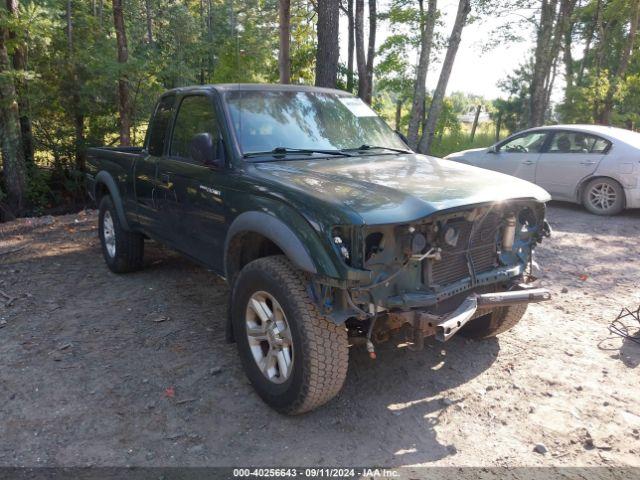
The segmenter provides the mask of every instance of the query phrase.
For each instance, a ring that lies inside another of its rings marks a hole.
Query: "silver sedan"
[[[582,204],[590,212],[600,215],[614,215],[626,208],[640,208],[640,133],[612,127],[592,125],[556,125],[531,129],[516,134],[488,148],[468,150],[448,155],[447,159],[505,173],[534,183],[546,189],[554,199]]]

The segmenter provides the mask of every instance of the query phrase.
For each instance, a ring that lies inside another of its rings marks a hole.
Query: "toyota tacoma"
[[[151,238],[180,252],[224,278],[230,287],[227,338],[236,342],[245,373],[263,401],[282,413],[297,414],[312,410],[336,396],[345,381],[350,347],[360,345],[374,358],[376,345],[396,334],[405,335],[407,345],[419,350],[430,335],[443,342],[457,334],[476,339],[494,336],[512,327],[523,317],[528,303],[549,300],[549,291],[534,287],[533,248],[551,232],[545,218],[545,203],[551,198],[542,188],[514,177],[413,153],[400,136],[359,99],[342,91],[302,86],[228,84],[179,88],[161,95],[150,121],[143,147],[93,148],[88,151],[87,189],[99,207],[99,235],[106,264],[115,273],[131,272],[143,266],[144,241]]]

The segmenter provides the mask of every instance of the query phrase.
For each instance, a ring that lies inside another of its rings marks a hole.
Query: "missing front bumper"
[[[551,300],[551,294],[549,290],[541,288],[522,290],[482,294],[475,294],[467,297],[457,309],[444,317],[435,325],[436,333],[436,339],[443,342],[447,341],[459,331],[466,324],[474,318],[478,310],[509,306],[526,303],[536,303]]]
[[[541,288],[525,288],[523,289],[496,293],[476,294],[471,294],[453,311],[444,315],[437,315],[424,310],[415,310],[408,312],[396,312],[388,314],[394,324],[398,327],[403,324],[411,324],[413,331],[413,344],[416,349],[421,349],[424,344],[424,337],[435,336],[438,341],[446,342],[451,338],[469,322],[482,315],[482,311],[500,307],[506,307],[521,304],[543,302],[551,299],[551,294],[549,290]]]

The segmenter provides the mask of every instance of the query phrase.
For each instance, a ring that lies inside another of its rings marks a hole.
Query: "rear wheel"
[[[582,201],[583,205],[588,211],[597,215],[615,215],[621,212],[624,207],[624,190],[618,182],[612,179],[606,178],[598,178],[589,182],[584,189]]]
[[[106,263],[110,270],[116,273],[124,273],[137,270],[142,267],[144,247],[144,238],[141,234],[124,230],[120,222],[112,199],[108,194],[102,197],[99,206],[99,237],[101,242],[103,255]]]
[[[466,324],[459,333],[465,337],[475,339],[483,339],[496,336],[510,329],[520,321],[526,312],[527,304],[519,304],[506,307],[497,307],[489,313],[475,319]]]
[[[327,402],[339,392],[346,377],[348,362],[348,345],[346,328],[335,324],[322,316],[307,292],[308,281],[302,272],[296,270],[284,256],[272,256],[255,260],[243,268],[234,284],[231,307],[234,335],[246,375],[259,395],[266,403],[279,412],[289,414],[300,414],[314,409]]]

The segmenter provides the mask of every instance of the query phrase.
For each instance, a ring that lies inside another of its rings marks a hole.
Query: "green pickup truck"
[[[402,139],[360,99],[341,91],[301,86],[228,84],[180,88],[165,93],[158,101],[142,148],[90,148],[86,188],[99,206],[99,235],[107,267],[120,274],[142,268],[145,239],[152,239],[175,249],[226,279],[230,288],[227,338],[236,342],[246,374],[262,399],[281,413],[300,414],[324,404],[339,392],[345,380],[350,346],[361,345],[375,359],[375,345],[399,332],[418,350],[429,335],[444,342],[457,333],[477,339],[493,336],[513,326],[524,315],[527,304],[550,299],[549,291],[533,287],[533,248],[551,232],[545,218],[545,203],[550,197],[543,189],[514,177],[413,153]]]

